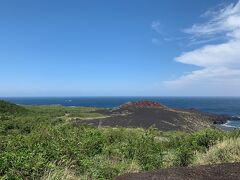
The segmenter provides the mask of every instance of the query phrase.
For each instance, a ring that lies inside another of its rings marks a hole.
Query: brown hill
[[[167,107],[157,102],[149,101],[145,100],[147,101],[145,101],[129,102],[124,104],[119,107],[122,108],[129,108],[134,107],[139,108],[143,108],[156,107],[163,108]]]
[[[91,119],[75,119],[75,123],[80,124],[87,124],[95,126],[101,126],[122,127],[131,127],[148,128],[153,126],[163,131],[174,130],[193,131],[205,128],[211,126],[210,119],[211,121],[211,116],[204,114],[192,109],[188,110],[176,109],[172,109],[158,103],[149,101],[141,101],[137,102],[130,102],[120,106],[121,107],[110,109],[100,109],[95,112],[105,115],[105,118]]]

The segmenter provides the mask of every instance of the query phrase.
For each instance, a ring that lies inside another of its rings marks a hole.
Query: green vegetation
[[[0,101],[0,113],[3,114],[22,114],[27,112],[27,111],[24,107],[16,105],[12,103],[1,100]]]
[[[94,108],[69,107],[55,106],[18,106],[1,101],[0,124],[0,179],[43,179],[47,180],[56,179],[112,179],[117,176],[124,173],[151,170],[168,167],[215,163],[240,161],[239,156],[239,141],[240,135],[239,131],[228,133],[212,129],[207,129],[203,131],[194,133],[174,132],[161,132],[153,128],[146,130],[141,129],[119,128],[96,128],[88,126],[78,126],[71,121],[72,117],[97,117],[101,115],[94,112]]]
[[[240,162],[240,138],[230,138],[232,139],[227,139],[211,147],[207,153],[198,153],[197,156],[195,164],[199,165],[210,164],[217,164],[229,162],[228,163],[236,162]]]

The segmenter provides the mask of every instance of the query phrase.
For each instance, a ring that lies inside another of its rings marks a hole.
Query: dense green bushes
[[[175,155],[175,159],[173,161],[173,165],[176,166],[187,166],[192,163],[193,159],[193,151],[188,146],[184,146],[184,145],[176,149]]]
[[[1,100],[0,101],[0,113],[3,114],[22,114],[27,112],[27,108],[26,110],[24,107],[16,105],[12,103]]]
[[[116,176],[126,172],[132,172],[145,170],[153,170],[164,167],[179,166],[186,166],[196,163],[198,157],[205,157],[207,160],[213,154],[222,159],[226,158],[231,158],[231,162],[235,160],[236,154],[233,153],[240,151],[233,151],[231,157],[226,155],[225,147],[216,152],[211,149],[223,140],[232,139],[236,139],[240,137],[239,131],[229,133],[225,133],[211,129],[207,129],[203,131],[190,134],[181,132],[160,132],[153,128],[148,130],[138,129],[116,128],[95,128],[87,126],[76,126],[70,122],[66,114],[81,115],[80,111],[90,116],[92,112],[88,109],[83,109],[79,108],[79,113],[76,109],[55,107],[27,107],[29,113],[25,114],[13,115],[4,113],[0,113],[0,178],[7,179],[37,179],[42,178],[49,179],[60,176],[90,179],[112,179]],[[233,142],[231,148],[234,149],[235,144]],[[221,162],[228,161],[223,159]],[[203,154],[211,154],[206,156]]]
[[[43,176],[45,172],[60,166],[66,167],[71,163],[74,167],[74,171],[79,176],[86,175],[95,179],[110,179],[124,172],[130,171],[151,170],[157,169],[163,167],[163,159],[165,152],[171,149],[168,141],[163,142],[155,138],[156,136],[155,131],[150,130],[126,129],[113,129],[107,128],[100,129],[89,127],[77,127],[70,124],[57,124],[59,125],[46,127],[45,129],[38,129],[33,131],[29,134],[20,134],[16,136],[8,136],[1,140],[0,157],[0,175],[9,178],[38,178]],[[187,135],[179,147],[175,149],[175,144],[172,149],[174,155],[173,166],[187,166],[193,162],[195,149],[206,149],[210,146],[208,142],[212,145],[215,140],[217,131],[208,130],[203,132],[190,135]],[[211,131],[211,136],[207,135]]]
[[[173,150],[171,150],[173,153],[169,155],[174,157],[171,158],[172,161],[171,166],[187,166],[193,162],[195,157],[195,152],[197,151],[201,152],[205,152],[212,146],[223,139],[224,133],[217,130],[211,129],[205,129],[205,130],[198,132],[190,134],[179,132],[172,133],[167,133],[170,140],[169,142],[164,143],[166,150],[171,149]]]
[[[191,137],[192,145],[195,150],[204,151],[208,150],[209,148],[215,144],[220,140],[222,140],[223,136],[223,133],[219,131],[217,131],[213,129],[208,129],[204,130],[195,134],[195,135]]]
[[[133,135],[119,141],[113,141],[113,137],[117,133],[113,130],[106,133],[104,129],[99,129],[87,127],[74,127],[71,125],[59,125],[54,127],[48,128],[41,131],[35,131],[27,135],[18,135],[10,138],[10,136],[1,142],[0,161],[0,175],[10,178],[11,177],[38,178],[42,176],[46,170],[56,167],[60,162],[62,166],[67,166],[70,160],[74,164],[76,172],[80,174],[86,174],[97,179],[99,178],[110,179],[119,174],[127,170],[134,161],[138,163],[141,169],[148,170],[159,168],[162,164],[162,157],[161,144],[155,140],[151,133],[147,131],[140,134]]]

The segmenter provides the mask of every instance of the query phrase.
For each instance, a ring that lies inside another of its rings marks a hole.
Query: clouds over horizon
[[[228,95],[225,93],[231,93],[231,95],[240,95],[239,90],[240,92],[240,1],[236,2],[219,9],[205,12],[201,17],[203,18],[207,18],[207,22],[200,24],[193,24],[191,28],[184,29],[184,33],[189,34],[194,43],[205,42],[203,46],[188,52],[184,52],[179,56],[175,58],[177,62],[190,65],[198,66],[200,70],[196,70],[182,76],[174,80],[163,82],[168,89],[182,91],[186,89],[190,90],[194,92],[192,95],[206,94],[211,95]],[[224,39],[225,42],[212,44],[208,44],[211,40],[216,38],[220,39]]]

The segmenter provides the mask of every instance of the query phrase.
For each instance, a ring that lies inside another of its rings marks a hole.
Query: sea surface
[[[216,114],[220,114],[234,116],[240,116],[240,97],[13,97],[5,98],[0,98],[17,104],[30,105],[52,105],[75,106],[87,106],[105,108],[109,108],[116,107],[127,102],[131,101],[146,100],[150,100],[158,102],[169,107],[176,108],[195,108],[200,111],[210,113]],[[240,127],[240,121],[230,121],[226,122],[225,126]]]

